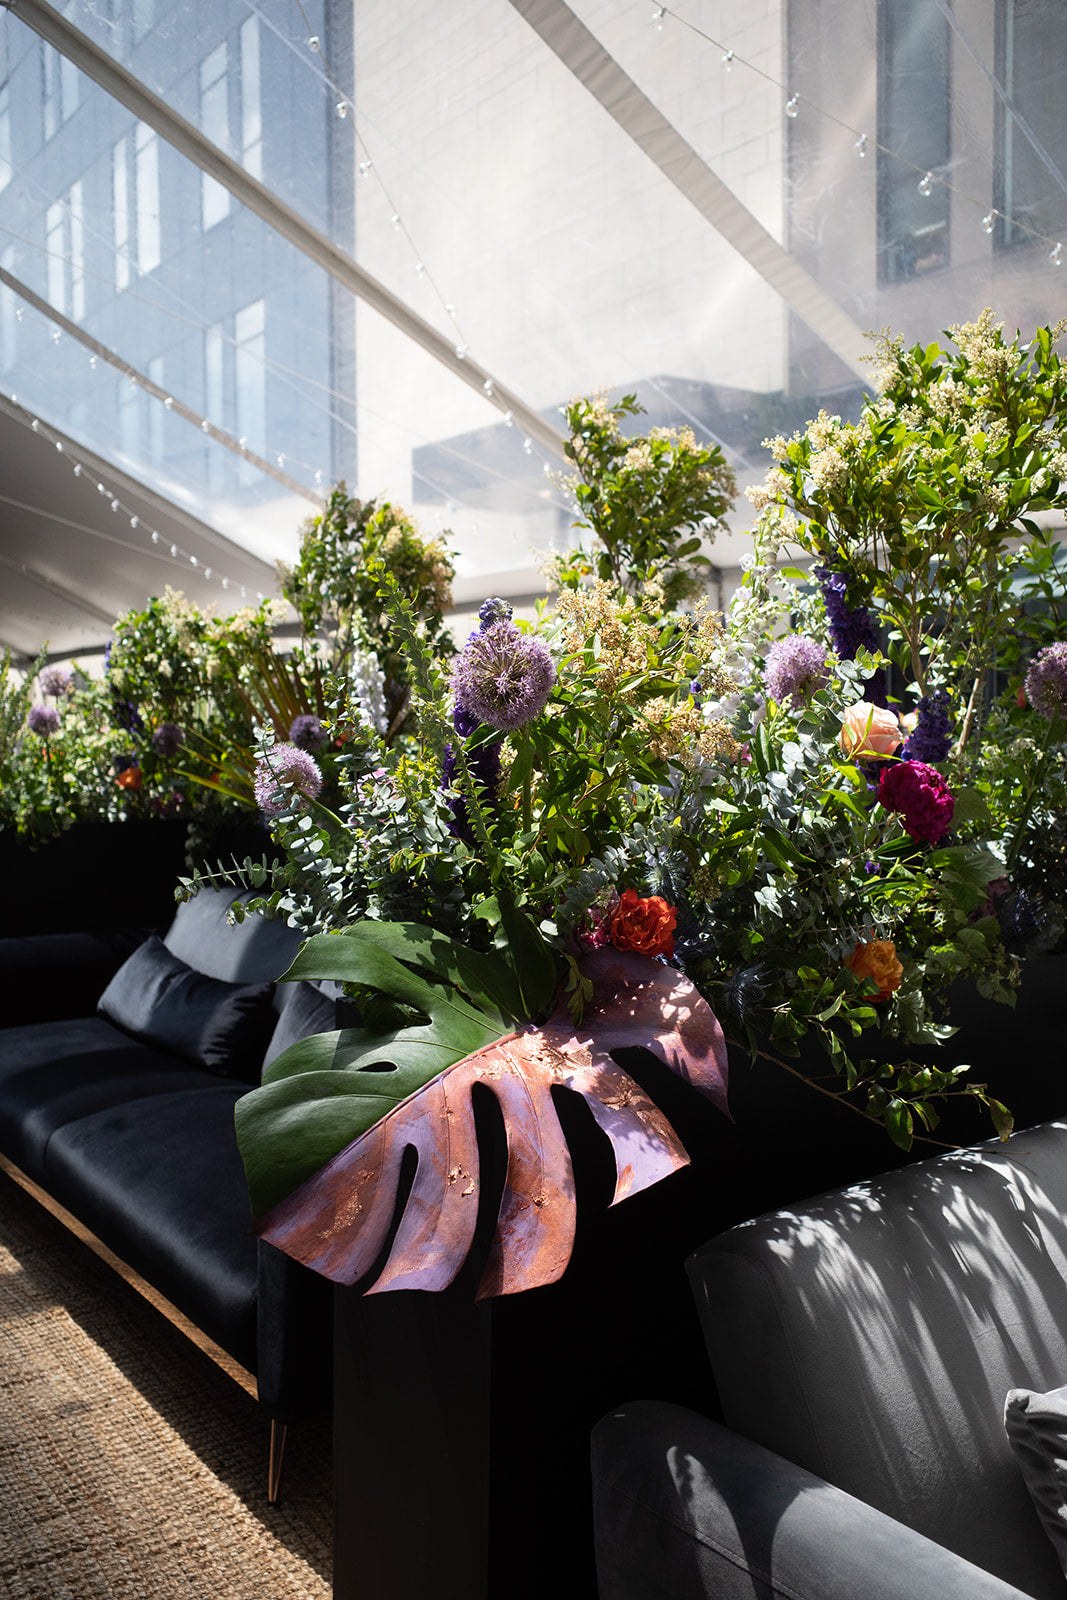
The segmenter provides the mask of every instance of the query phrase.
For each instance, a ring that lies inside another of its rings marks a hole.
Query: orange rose
[[[139,766],[131,765],[116,775],[116,781],[122,788],[136,791],[142,787],[142,774]]]
[[[842,721],[839,742],[844,755],[855,758],[891,756],[901,742],[901,726],[895,712],[862,700],[849,708]]]
[[[627,889],[623,894],[611,918],[610,930],[612,942],[616,948],[651,956],[660,955],[673,956],[677,912],[663,898],[656,896],[641,898],[633,889]]]
[[[875,1004],[887,1002],[902,981],[903,967],[897,957],[893,942],[885,940],[877,940],[866,943],[858,941],[847,965],[858,978],[868,978],[878,985],[878,992],[869,997]]]

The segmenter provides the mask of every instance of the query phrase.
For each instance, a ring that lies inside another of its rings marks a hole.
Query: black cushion
[[[143,1098],[80,1119],[54,1132],[46,1156],[45,1181],[48,1191],[210,1337],[250,1370],[256,1371],[256,1305],[258,1256],[242,1163],[234,1134],[233,1108],[245,1087],[215,1078],[195,1089]]]
[[[101,996],[97,1007],[102,1016],[135,1038],[207,1070],[253,1083],[258,1082],[264,1052],[275,1022],[272,1006],[272,984],[231,984],[196,971],[168,949],[154,934],[122,965]]]
[[[37,1182],[43,1182],[43,1164],[48,1141],[54,1131],[68,1122],[131,1099],[217,1083],[218,1078],[181,1060],[135,1041],[98,1016],[0,1030],[0,1151]]]

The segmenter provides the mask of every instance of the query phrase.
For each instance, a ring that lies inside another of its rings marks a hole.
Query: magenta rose
[[[951,825],[955,804],[954,798],[941,774],[933,767],[922,762],[905,760],[886,766],[879,776],[878,801],[887,810],[901,814],[904,827],[913,838],[933,844],[940,842]]]

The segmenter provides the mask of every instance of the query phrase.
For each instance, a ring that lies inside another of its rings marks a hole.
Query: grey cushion
[[[1042,1525],[1049,1537],[1062,1567],[1067,1576],[1067,1386],[1041,1394],[1022,1388],[1011,1389],[1006,1399],[1004,1420],[1008,1438]]]
[[[206,890],[178,906],[173,922],[165,937],[167,948],[191,967],[211,977],[233,983],[273,982],[289,967],[299,948],[302,937],[285,923],[251,916],[238,925],[230,925],[226,920],[229,907],[239,897],[231,891]]]
[[[331,1030],[336,1026],[335,1017],[336,1008],[334,999],[309,982],[300,981],[279,986],[282,992],[283,1008],[265,1055],[263,1063],[264,1069],[292,1044],[310,1035]]]
[[[1004,1395],[1014,1386],[1055,1387],[1067,1372],[1067,1123],[1052,1124],[932,1160],[733,1228],[695,1253],[689,1268],[727,1424],[1041,1600],[1064,1600],[1063,1574],[1036,1520],[1003,1428]]]

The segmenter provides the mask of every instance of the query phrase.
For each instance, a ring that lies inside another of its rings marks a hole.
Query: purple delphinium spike
[[[817,566],[812,571],[821,589],[835,653],[842,660],[854,660],[861,647],[875,653],[879,647],[870,611],[865,607],[850,608],[847,597],[848,579],[844,573],[826,566]],[[885,708],[888,702],[885,670],[879,667],[864,688],[863,699]]]
[[[914,730],[898,752],[902,758],[929,764],[935,764],[946,759],[952,744],[952,724],[949,712],[949,697],[946,689],[938,688],[931,695],[923,696],[918,705],[918,719]]]

